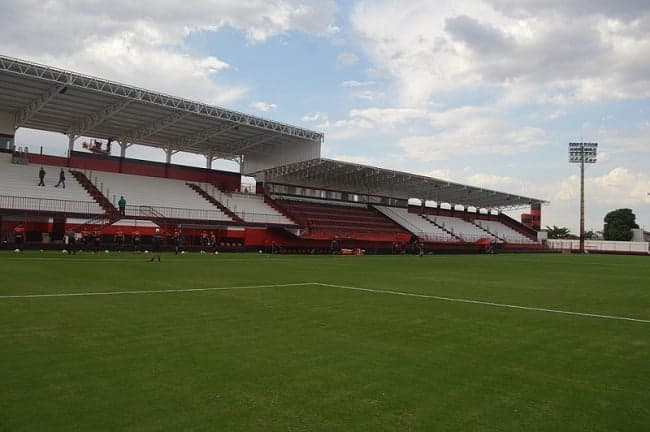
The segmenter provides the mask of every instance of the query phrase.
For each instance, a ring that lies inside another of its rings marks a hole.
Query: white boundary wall
[[[599,240],[585,240],[585,250],[595,252],[636,253],[634,254],[645,253],[650,253],[650,243],[646,242],[605,241]],[[548,239],[548,244],[549,248],[563,250],[579,250],[579,240]]]

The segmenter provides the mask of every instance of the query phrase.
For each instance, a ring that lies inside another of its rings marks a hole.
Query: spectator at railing
[[[124,197],[125,196],[121,196],[119,201],[118,202],[119,213],[123,216],[125,216],[126,201]]]

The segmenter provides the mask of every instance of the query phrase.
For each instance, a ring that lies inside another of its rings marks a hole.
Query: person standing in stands
[[[42,166],[39,171],[39,182],[38,186],[45,186],[44,181],[44,180],[46,173]]]
[[[119,213],[123,216],[125,216],[125,212],[126,202],[125,198],[122,196],[121,196],[119,201],[118,202]]]
[[[55,186],[55,187],[59,187],[61,184],[63,189],[64,187],[65,189],[65,174],[63,168],[62,168],[59,175],[59,181]]]
[[[161,246],[161,238],[160,229],[156,227],[154,234],[152,238],[152,257],[150,261],[153,262],[155,257],[157,257],[159,263],[161,260],[160,256]]]

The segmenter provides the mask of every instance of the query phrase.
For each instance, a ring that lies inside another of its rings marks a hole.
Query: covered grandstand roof
[[[337,190],[361,194],[376,195],[404,199],[414,198],[480,208],[499,209],[517,208],[539,203],[545,203],[544,200],[480,188],[415,174],[323,158],[317,158],[294,163],[259,171],[253,175],[260,181],[307,187]]]
[[[15,113],[15,128],[23,127],[62,133],[73,137],[82,136],[105,138],[113,137],[123,143],[136,144],[162,148],[169,152],[179,151],[202,154],[212,158],[243,158],[242,173],[250,172],[264,168],[320,156],[320,147],[323,137],[321,133],[161,93],[0,55],[0,111]]]

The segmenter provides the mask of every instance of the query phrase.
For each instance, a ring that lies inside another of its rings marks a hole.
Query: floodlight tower
[[[577,143],[569,143],[569,163],[579,163],[581,175],[580,178],[580,248],[579,246],[580,253],[584,253],[584,239],[585,235],[584,222],[584,167],[585,163],[595,163],[597,160],[597,143],[586,143],[581,142]]]

